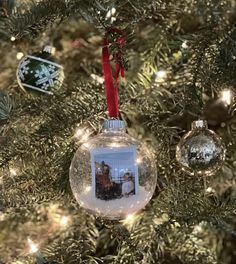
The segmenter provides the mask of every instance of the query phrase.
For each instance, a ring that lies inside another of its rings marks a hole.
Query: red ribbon
[[[122,49],[125,45],[125,39],[122,31],[118,29],[114,28],[110,28],[106,33],[103,40],[102,57],[102,65],[104,77],[106,95],[107,105],[109,117],[119,118],[118,96],[118,92],[119,76],[124,77],[124,69],[122,65]],[[109,53],[109,46],[108,48],[109,42],[108,37],[110,33],[112,33],[114,32],[120,35],[121,36],[117,38],[116,42],[118,45],[118,49],[117,53],[114,54],[114,58],[116,62],[115,69],[115,84],[113,80],[112,69],[110,62]]]

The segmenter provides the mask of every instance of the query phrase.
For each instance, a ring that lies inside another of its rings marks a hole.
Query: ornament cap
[[[43,48],[43,52],[44,52],[54,55],[56,50],[55,47],[48,45],[47,45]]]
[[[208,127],[207,121],[205,120],[196,120],[192,122],[191,127],[192,130],[197,129],[201,129],[199,130],[203,129],[207,129]]]
[[[125,132],[126,130],[125,124],[124,121],[115,119],[108,119],[104,121],[102,129],[104,131],[114,131]]]

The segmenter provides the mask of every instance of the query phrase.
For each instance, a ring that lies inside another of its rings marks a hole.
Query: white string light
[[[167,76],[167,72],[164,70],[160,70],[156,72],[155,77],[155,81],[158,82],[163,82],[164,80]]]
[[[206,193],[215,193],[215,191],[212,187],[208,187],[206,190]]]
[[[9,171],[10,172],[10,176],[16,176],[17,174],[17,170],[13,168],[10,168]]]
[[[127,227],[131,228],[135,222],[137,218],[137,215],[135,214],[128,214],[124,220],[121,220],[122,224],[126,226]]]
[[[38,252],[39,250],[38,245],[33,242],[29,237],[27,240],[29,247],[31,255],[32,254],[34,254]]]
[[[113,7],[109,10],[108,11],[106,15],[107,20],[109,18],[110,18],[115,15],[116,11],[117,10]]]
[[[187,41],[184,41],[181,46],[183,49],[187,49],[188,48]]]
[[[40,264],[44,264],[45,262],[45,261],[40,251],[39,250],[39,246],[35,243],[29,238],[27,240],[29,247],[30,250],[29,251],[30,254],[34,254],[37,260],[37,263]]]
[[[106,19],[111,19],[111,23],[114,23],[112,22],[116,21],[115,12],[116,14],[116,8],[113,7],[109,10],[108,11],[106,15]]]
[[[13,35],[10,39],[13,43],[16,39]]]
[[[77,139],[81,142],[83,142],[87,141],[91,133],[92,132],[88,129],[84,128],[80,128],[78,127],[73,137]]]
[[[16,55],[17,60],[20,60],[24,55],[24,53],[20,52],[19,51]]]
[[[104,82],[104,78],[95,74],[91,74],[91,76],[90,74],[91,78],[99,84],[103,84]]]
[[[231,90],[223,90],[221,93],[221,99],[220,97],[221,101],[223,101],[226,105],[230,105],[232,101],[232,94]]]
[[[68,226],[70,220],[69,216],[63,215],[60,220],[60,224],[63,228],[64,227]]]

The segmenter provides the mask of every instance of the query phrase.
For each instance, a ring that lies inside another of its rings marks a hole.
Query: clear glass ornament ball
[[[176,158],[184,170],[190,174],[193,174],[209,176],[213,174],[220,169],[225,159],[225,153],[226,151],[221,139],[216,133],[211,130],[207,129],[207,122],[203,120],[199,120],[192,123],[192,129],[182,138],[177,146],[176,151]]]
[[[70,167],[70,184],[74,195],[78,203],[83,207],[95,215],[114,220],[126,218],[129,214],[133,214],[143,208],[150,200],[155,190],[157,178],[155,160],[153,153],[145,145],[131,137],[126,132],[124,122],[119,120],[106,120],[103,126],[101,133],[85,142],[81,146],[75,154]]]

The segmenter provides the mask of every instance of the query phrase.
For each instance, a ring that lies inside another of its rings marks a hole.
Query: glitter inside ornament
[[[205,175],[209,176],[213,174],[219,169],[220,169],[224,161],[225,157],[225,149],[220,137],[212,131],[207,128],[207,122],[202,120],[192,122],[192,129],[187,134],[183,136],[178,145],[176,151],[176,157],[177,161],[181,164],[184,170],[191,174]]]
[[[106,120],[101,133],[82,144],[75,154],[70,167],[70,182],[73,193],[76,199],[80,205],[96,215],[111,219],[120,219],[124,218],[128,215],[136,212],[143,208],[150,200],[155,190],[156,184],[156,169],[154,156],[148,148],[143,144],[130,137],[125,131],[125,126],[123,121],[117,120]]]

